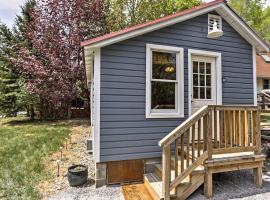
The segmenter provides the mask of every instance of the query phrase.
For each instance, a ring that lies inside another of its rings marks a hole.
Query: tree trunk
[[[30,111],[29,109],[30,115],[30,120],[33,121],[35,116],[34,109],[33,105],[30,105]]]
[[[27,112],[26,116],[29,117],[30,117],[30,110],[28,106],[26,106],[26,112]]]
[[[70,119],[71,119],[71,113],[72,115],[71,110],[71,101],[68,101],[67,108],[68,113],[67,114],[67,118]]]

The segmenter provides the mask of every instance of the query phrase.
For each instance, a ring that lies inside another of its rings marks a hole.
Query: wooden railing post
[[[209,112],[208,116],[207,131],[207,145],[208,159],[211,160],[212,158],[212,151],[213,147],[212,140],[212,111],[214,110],[210,109]],[[214,111],[215,113],[215,108]]]
[[[178,142],[178,138],[176,138],[174,146],[175,146],[174,149],[175,147],[174,154],[175,154],[174,157],[174,163],[175,177],[179,176],[178,175],[178,155],[179,151],[178,144],[179,146]]]
[[[255,124],[255,138],[254,136],[256,148],[255,154],[260,154],[261,152],[261,129],[260,124],[261,112],[259,109],[256,111]]]
[[[169,200],[170,198],[170,187],[171,175],[170,154],[170,145],[168,145],[163,147],[162,158],[162,181],[163,183],[162,188],[162,192],[164,195],[164,200]]]

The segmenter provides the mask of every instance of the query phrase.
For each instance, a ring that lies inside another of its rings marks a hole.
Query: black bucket
[[[68,179],[70,186],[78,186],[82,185],[86,183],[88,178],[88,170],[86,166],[82,165],[74,165],[68,168]]]

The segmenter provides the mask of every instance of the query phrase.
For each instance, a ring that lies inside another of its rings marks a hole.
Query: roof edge
[[[182,17],[188,14],[194,13],[195,11],[199,11],[216,5],[221,4],[227,4],[225,0],[216,0],[208,3],[204,3],[198,6],[192,8],[177,12],[173,14],[160,18],[153,20],[140,24],[133,26],[114,32],[107,34],[81,42],[82,47],[90,45],[94,47],[98,47],[98,45],[93,45],[99,43],[105,40],[113,39],[113,38],[122,36],[135,31],[138,31],[147,27],[151,27],[175,19],[179,17]],[[166,26],[173,25],[171,24],[170,24]],[[158,27],[154,30],[159,29]]]
[[[193,8],[178,12],[177,13],[153,20],[114,32],[101,36],[84,41],[80,45],[88,49],[99,48],[106,46],[129,39],[150,32],[173,25],[180,22],[184,21],[215,10],[219,13],[218,10],[225,11],[225,17],[223,16],[224,20],[229,17],[234,18],[234,19],[238,25],[232,27],[252,45],[255,46],[258,51],[270,52],[270,47],[243,19],[228,5],[226,0],[216,0],[211,2],[202,4]]]
[[[223,9],[233,18],[234,16],[234,20],[232,21],[239,21],[236,23],[238,23],[237,27],[242,26],[242,29],[248,33],[252,38],[248,37],[251,39],[253,39],[254,38],[258,45],[259,45],[263,48],[260,49],[264,49],[265,52],[269,52],[270,51],[270,47],[269,46],[260,35],[249,26],[244,19],[240,16],[227,4],[226,5],[222,5]],[[249,43],[253,45],[249,40],[250,39],[245,38],[238,29],[231,24],[229,23],[236,31],[246,39]],[[257,45],[255,45],[257,49]],[[224,15],[223,18],[225,18]]]

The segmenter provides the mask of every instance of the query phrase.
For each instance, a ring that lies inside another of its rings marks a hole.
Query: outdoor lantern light
[[[59,178],[60,174],[60,160],[58,160],[56,161],[57,165],[57,175]]]
[[[71,142],[71,134],[69,134],[70,144]]]
[[[61,145],[60,150],[60,160],[62,160],[63,152],[62,153],[63,147]]]
[[[65,138],[66,150],[67,150],[68,146],[67,148],[68,143],[67,145],[68,141],[68,138]]]
[[[212,29],[208,34],[209,39],[210,38],[214,38],[221,37],[223,35],[223,31],[220,29],[219,29],[216,21],[214,21],[213,27],[213,31]]]

